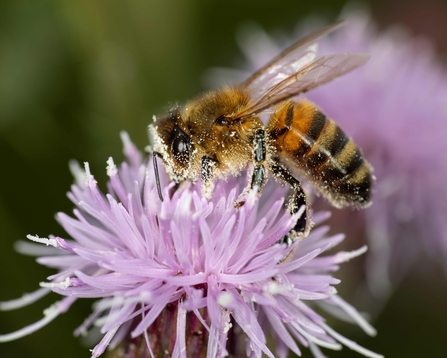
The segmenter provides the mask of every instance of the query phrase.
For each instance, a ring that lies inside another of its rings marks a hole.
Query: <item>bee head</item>
[[[149,127],[153,138],[154,151],[159,153],[162,158],[171,178],[176,181],[183,180],[187,175],[193,150],[193,144],[189,136],[185,131],[187,131],[183,122],[179,108],[175,107],[165,116],[157,118],[154,123]]]

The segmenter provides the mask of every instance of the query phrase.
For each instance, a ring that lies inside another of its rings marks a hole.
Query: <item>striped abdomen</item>
[[[267,130],[272,144],[275,148],[280,159],[285,160],[288,165],[298,169],[330,200],[333,205],[340,208],[345,206],[364,207],[370,205],[371,185],[372,180],[371,167],[363,158],[361,153],[355,144],[333,121],[329,119],[310,102],[304,100],[299,102],[287,101],[272,115]]]

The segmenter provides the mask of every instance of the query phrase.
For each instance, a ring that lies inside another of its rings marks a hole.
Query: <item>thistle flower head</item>
[[[268,335],[276,339],[276,357],[286,357],[289,349],[300,355],[298,343],[311,349],[317,357],[322,355],[318,347],[340,349],[342,344],[370,357],[381,357],[340,335],[327,325],[324,318],[312,309],[316,305],[356,322],[370,335],[376,333],[357,311],[337,295],[334,286],[340,281],[330,275],[342,263],[364,252],[367,248],[330,255],[321,255],[342,240],[344,235],[326,236],[327,228],[319,226],[306,238],[290,247],[277,243],[292,227],[297,218],[289,215],[283,208],[285,189],[274,183],[268,184],[261,198],[250,192],[243,207],[236,209],[234,203],[245,184],[238,178],[218,182],[212,200],[208,201],[200,196],[200,184],[186,183],[179,191],[162,175],[164,202],[159,201],[152,168],[130,141],[127,135],[123,134],[126,161],[118,168],[112,159],[107,160],[107,173],[110,178],[107,193],[101,192],[86,163],[84,172],[73,165],[76,181],[68,195],[76,207],[71,216],[59,212],[57,219],[70,238],[28,236],[29,240],[49,246],[45,256],[33,246],[22,246],[22,250],[37,253],[39,263],[60,270],[41,284],[41,289],[21,299],[2,303],[0,309],[13,309],[29,304],[51,291],[64,297],[46,311],[42,320],[17,332],[0,336],[0,341],[7,341],[32,333],[69,309],[77,299],[94,298],[93,312],[76,331],[76,335],[86,334],[92,326],[98,327],[103,336],[92,352],[93,357],[99,357],[107,347],[125,357],[156,356],[167,349],[174,357],[198,356],[220,357],[232,354],[275,357],[267,342]],[[328,215],[316,214],[313,221],[320,222]],[[282,261],[293,249],[294,255],[286,262]]]

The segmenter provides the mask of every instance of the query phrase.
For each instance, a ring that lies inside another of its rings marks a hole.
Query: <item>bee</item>
[[[272,177],[281,183],[290,185],[292,191],[287,206],[288,211],[292,216],[304,207],[304,214],[300,216],[287,239],[293,241],[308,234],[311,223],[306,195],[297,176],[303,177],[311,182],[315,188],[337,208],[349,207],[364,208],[370,205],[372,169],[356,145],[333,120],[329,119],[313,103],[304,99],[296,100],[290,99],[330,81],[352,70],[366,62],[369,56],[352,53],[339,53],[316,58],[316,40],[340,27],[340,22],[325,27],[304,38],[288,48],[240,84],[208,92],[189,102],[182,108],[178,106],[171,109],[168,114],[155,120],[149,128],[153,141],[154,166],[159,196],[163,200],[158,176],[157,157],[161,158],[171,179],[178,183],[188,180],[194,182],[201,178],[203,195],[210,197],[213,191],[213,180],[239,175],[243,170],[252,165],[251,179],[247,188],[261,193],[268,177]],[[265,126],[260,117],[263,112],[271,116]]]

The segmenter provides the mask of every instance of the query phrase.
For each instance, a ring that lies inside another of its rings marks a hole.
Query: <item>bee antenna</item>
[[[162,155],[158,152],[153,151],[153,163],[155,176],[158,194],[159,197],[162,202],[164,201],[162,193],[160,181],[158,168],[157,157],[163,158],[162,157]]]

